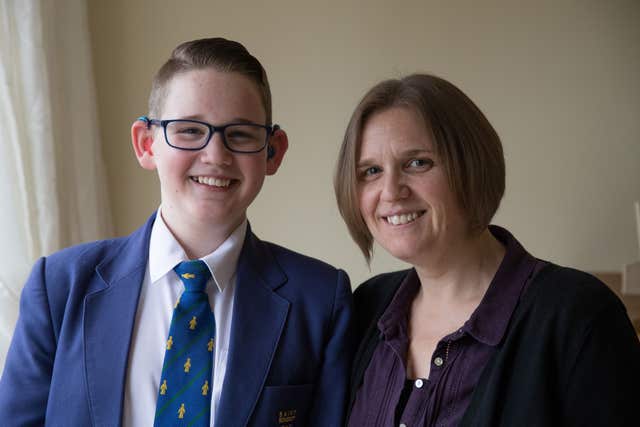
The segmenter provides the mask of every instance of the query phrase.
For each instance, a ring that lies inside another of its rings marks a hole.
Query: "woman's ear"
[[[285,131],[281,129],[277,129],[269,139],[269,144],[267,148],[267,169],[266,171],[267,175],[274,175],[277,171],[283,160],[285,154],[288,148],[288,138]]]
[[[152,147],[153,143],[153,130],[148,127],[146,122],[138,119],[132,124],[131,131],[132,144],[138,162],[143,169],[154,170],[156,167],[156,163]]]

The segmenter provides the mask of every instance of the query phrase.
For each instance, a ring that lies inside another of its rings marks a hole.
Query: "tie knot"
[[[174,267],[174,270],[184,285],[187,292],[202,292],[205,290],[207,281],[211,275],[207,265],[201,260],[194,260],[192,261],[185,261],[180,263]]]

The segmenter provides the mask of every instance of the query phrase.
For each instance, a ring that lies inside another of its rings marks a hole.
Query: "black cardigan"
[[[461,426],[640,426],[640,343],[622,304],[615,294],[594,277],[580,271],[548,264],[533,280],[519,302],[503,339],[484,369],[473,394],[471,402],[461,422]],[[361,341],[353,363],[349,414],[373,353],[380,339],[377,323],[409,270],[376,276],[358,287],[354,294],[357,333]]]

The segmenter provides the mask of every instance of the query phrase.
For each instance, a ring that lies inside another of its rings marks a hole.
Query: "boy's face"
[[[206,147],[198,151],[189,151],[172,148],[166,143],[162,126],[154,126],[146,132],[134,123],[132,131],[136,153],[140,164],[147,169],[156,169],[160,180],[163,218],[172,229],[189,225],[193,227],[215,227],[227,236],[246,218],[246,210],[260,190],[266,174],[275,173],[287,148],[286,135],[282,133],[271,137],[270,142],[276,149],[276,156],[267,160],[267,150],[252,154],[234,153],[224,147],[219,131],[214,134]],[[244,121],[265,125],[265,113],[258,90],[254,83],[241,74],[224,72],[209,68],[176,75],[168,84],[162,116],[153,119],[193,119],[207,122],[215,126]]]

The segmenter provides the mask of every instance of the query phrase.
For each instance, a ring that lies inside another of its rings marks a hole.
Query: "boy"
[[[149,103],[150,117],[142,117],[132,124],[133,149],[142,168],[158,171],[162,205],[142,228],[125,238],[90,243],[67,249],[37,261],[22,293],[20,314],[0,385],[0,414],[3,425],[157,426],[162,425],[241,426],[342,425],[351,352],[350,332],[351,300],[347,274],[325,264],[258,239],[247,224],[246,211],[263,184],[265,175],[275,174],[289,145],[285,132],[271,122],[271,98],[266,74],[260,63],[239,43],[216,38],[187,42],[177,47],[155,76]]]

